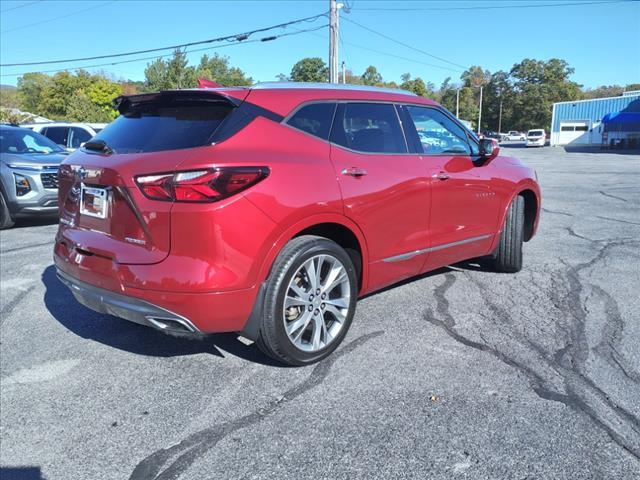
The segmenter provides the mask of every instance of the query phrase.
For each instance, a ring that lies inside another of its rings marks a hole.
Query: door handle
[[[433,175],[432,178],[437,179],[442,181],[447,180],[451,177],[446,173],[444,172],[440,172]]]
[[[346,168],[341,171],[341,174],[346,175],[352,176],[357,178],[362,176],[367,175],[367,171],[363,169],[356,167],[349,167],[351,168]]]

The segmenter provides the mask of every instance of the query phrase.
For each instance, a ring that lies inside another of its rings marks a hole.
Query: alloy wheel
[[[306,352],[316,352],[330,345],[342,329],[347,318],[350,305],[350,282],[346,269],[340,260],[328,254],[320,254],[307,259],[297,270],[290,280],[285,296],[283,308],[283,318],[285,331],[289,339],[296,348]]]

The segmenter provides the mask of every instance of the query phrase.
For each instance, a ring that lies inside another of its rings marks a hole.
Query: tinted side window
[[[65,147],[67,146],[68,135],[69,131],[69,127],[48,127],[46,131],[46,136],[54,142]]]
[[[286,123],[291,126],[318,137],[325,140],[328,139],[336,106],[336,103],[317,103],[305,106],[299,109]]]
[[[433,108],[413,106],[406,106],[407,110],[416,128],[422,148],[422,153],[427,154],[447,154],[470,155],[471,151],[468,142],[467,136],[464,129],[459,126],[443,113],[438,110]]]
[[[80,148],[80,144],[87,142],[92,136],[85,130],[74,126],[71,130],[71,148]]]
[[[360,103],[339,104],[331,136],[332,142],[356,151],[371,153],[406,153],[407,149],[404,137],[395,108],[392,104]]]

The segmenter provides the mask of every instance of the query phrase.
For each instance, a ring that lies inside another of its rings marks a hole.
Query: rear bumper
[[[113,292],[81,281],[57,269],[57,276],[70,290],[78,302],[91,309],[100,313],[113,315],[135,323],[155,328],[166,333],[177,335],[196,336],[202,334],[190,320],[178,314],[143,300]]]
[[[60,243],[56,243],[54,261],[59,277],[71,290],[78,301],[93,310],[117,316],[138,323],[156,328],[168,333],[189,334],[203,334],[242,331],[252,311],[256,298],[258,287],[225,291],[198,291],[198,282],[193,282],[191,292],[151,289],[148,285],[153,282],[160,282],[167,279],[168,271],[161,276],[157,270],[158,265],[125,265],[97,256],[87,256],[75,250],[69,251]],[[163,318],[167,323],[176,322],[171,325],[162,325]]]

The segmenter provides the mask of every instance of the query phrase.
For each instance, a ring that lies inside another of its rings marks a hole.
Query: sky
[[[453,1],[385,1],[343,0],[345,7],[340,12],[339,61],[359,75],[370,65],[376,66],[385,80],[399,82],[401,74],[409,72],[439,86],[447,76],[457,82],[464,66],[479,65],[492,72],[509,69],[524,58],[546,59],[563,58],[576,70],[571,79],[589,88],[601,85],[639,83],[640,79],[640,1],[557,0]],[[0,64],[19,63],[85,57],[157,48],[241,33],[327,12],[330,0],[312,1],[176,1],[100,0],[94,1],[20,0],[0,0]],[[251,35],[248,43],[219,42],[195,47],[209,50],[187,54],[191,64],[197,64],[202,53],[228,55],[232,65],[241,68],[256,81],[273,81],[279,73],[289,74],[294,63],[304,57],[328,58],[328,18],[322,17],[316,20]],[[0,67],[0,84],[16,85],[19,73],[77,67],[168,54],[170,50],[111,59],[32,66]],[[148,59],[88,69],[92,71],[102,70],[118,79],[143,80]],[[294,34],[266,42],[255,41],[264,37],[283,33]],[[320,28],[314,32],[295,33],[295,31]]]

